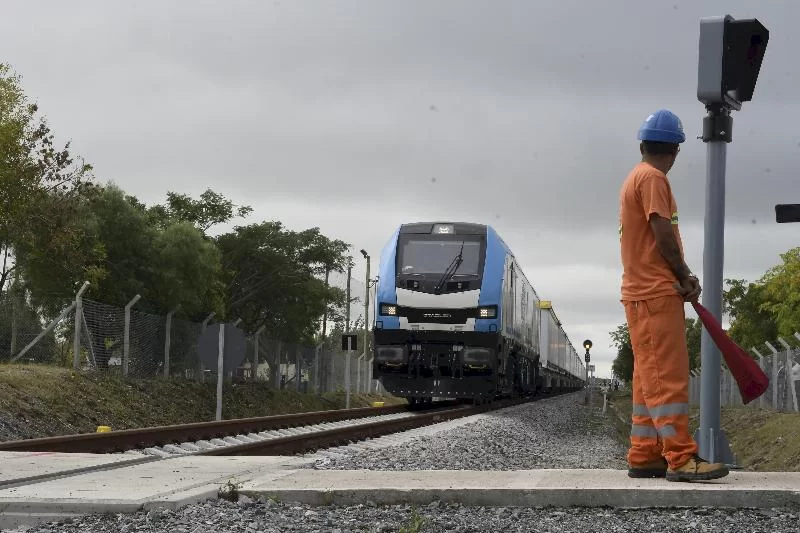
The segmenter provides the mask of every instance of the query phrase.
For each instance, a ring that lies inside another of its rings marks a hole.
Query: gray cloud
[[[544,298],[552,299],[574,342],[593,336],[601,372],[614,357],[604,334],[625,319],[618,298],[620,267],[616,234],[619,185],[639,156],[635,132],[648,113],[666,106],[682,117],[688,139],[670,176],[679,206],[689,265],[702,273],[702,229],[705,195],[705,146],[699,139],[704,111],[695,98],[699,17],[729,13],[737,18],[758,17],[772,32],[755,99],[734,117],[734,143],[728,146],[726,276],[755,279],[797,241],[797,229],[774,224],[773,204],[800,198],[795,173],[800,161],[800,134],[793,126],[800,112],[795,55],[800,41],[790,24],[800,16],[800,4],[790,1],[756,5],[751,2],[633,2],[591,3],[579,0],[542,2],[292,2],[275,2],[89,3],[41,6],[17,1],[0,22],[0,41],[5,57],[23,76],[26,92],[40,102],[55,131],[94,165],[101,180],[111,179],[146,202],[161,201],[168,189],[197,194],[209,186],[257,209],[252,219],[282,219],[292,228],[319,226],[328,234],[367,248],[376,262],[386,238],[405,221],[449,218],[492,223],[520,258],[531,281]]]

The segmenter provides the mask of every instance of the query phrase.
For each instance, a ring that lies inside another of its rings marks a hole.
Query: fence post
[[[223,380],[224,358],[225,334],[225,322],[219,324],[218,347],[217,372],[216,403],[216,421],[221,421],[222,401],[222,388]]]
[[[17,271],[14,282],[9,291],[9,294],[11,298],[11,313],[12,317],[11,326],[11,334],[9,355],[13,355],[16,350],[19,322],[20,307],[19,280],[19,275]]]
[[[366,369],[365,367],[366,375],[366,386],[365,393],[371,393],[371,385],[373,374],[373,361],[374,357],[370,357],[370,359],[366,360]]]
[[[198,381],[204,381],[204,370],[202,360],[200,359],[199,354],[196,354],[197,359],[196,364],[196,377]],[[214,318],[216,313],[212,311],[203,321],[201,325],[201,334],[204,333],[207,328],[209,322]]]
[[[274,376],[275,380],[274,387],[279,390],[282,389],[281,384],[281,372],[282,348],[282,341],[279,340],[278,343],[275,358],[276,363]]]
[[[781,411],[778,405],[778,351],[772,344],[767,341],[765,344],[770,350],[772,353],[772,369],[773,397],[773,401],[772,408],[777,411]]]
[[[752,347],[751,350],[759,358],[758,361],[759,368],[763,371],[765,370],[765,366],[763,356],[755,347]],[[763,393],[759,398],[759,407],[764,408],[766,403],[766,399]]]
[[[315,346],[314,366],[314,393],[319,395],[320,378],[319,380],[320,364],[320,351],[323,344],[321,343]]]
[[[786,399],[786,403],[790,403],[788,410],[798,411],[798,401],[794,384],[792,377],[792,368],[794,364],[793,353],[793,349],[785,340],[778,336],[778,341],[786,350],[785,374],[787,391]]]
[[[357,359],[356,363],[357,369],[357,375],[356,386],[355,391],[357,394],[361,392],[361,387],[362,383],[361,378],[361,374],[362,360],[366,355],[366,351],[360,355]]]
[[[80,350],[80,330],[82,319],[82,295],[91,283],[86,280],[76,295],[75,304],[76,308],[75,313],[75,323],[73,347],[73,368],[76,372],[79,368]]]
[[[301,370],[301,366],[300,345],[296,343],[295,358],[295,388],[296,392],[300,392]]]
[[[346,409],[350,408],[351,368],[350,369],[351,355],[351,350],[347,350],[346,354],[345,369],[345,377],[346,399]]]
[[[171,333],[171,327],[172,317],[175,312],[180,308],[180,304],[168,312],[166,319],[165,344],[164,363],[164,376],[169,378],[170,368],[170,355]]]
[[[254,334],[254,349],[253,368],[252,379],[255,381],[258,377],[259,346],[259,341],[261,334],[265,329],[265,325],[260,326]]]
[[[141,297],[138,293],[125,307],[124,339],[123,350],[123,376],[127,376],[128,374],[130,349],[130,322],[131,308]]]

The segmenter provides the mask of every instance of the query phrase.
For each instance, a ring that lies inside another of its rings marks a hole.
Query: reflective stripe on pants
[[[624,303],[634,356],[632,423],[628,461],[633,467],[655,461],[663,456],[672,468],[680,467],[697,452],[697,446],[688,430],[688,401],[689,361],[686,343],[684,301],[677,295]]]

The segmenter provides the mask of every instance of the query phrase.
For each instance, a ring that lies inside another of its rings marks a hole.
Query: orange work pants
[[[697,451],[697,444],[689,434],[688,423],[688,409],[689,359],[686,341],[684,301],[678,294],[644,300],[623,302],[630,334],[634,360],[632,425],[630,440],[631,445],[627,456],[629,464],[634,467],[658,460],[663,456],[673,470],[686,463]]]

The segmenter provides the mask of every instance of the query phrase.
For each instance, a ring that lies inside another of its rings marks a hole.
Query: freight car
[[[584,386],[585,368],[548,301],[541,301],[508,247],[492,227],[481,224],[450,222],[405,223],[395,231],[382,251],[376,293],[376,310],[374,326],[373,374],[391,394],[407,398],[411,405],[430,401],[434,398],[461,398],[480,403],[499,397],[535,394],[539,392],[576,390]]]

